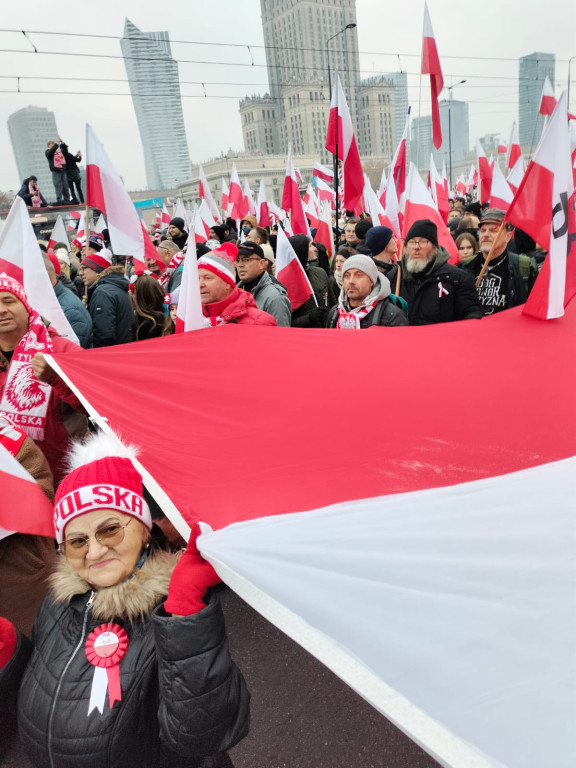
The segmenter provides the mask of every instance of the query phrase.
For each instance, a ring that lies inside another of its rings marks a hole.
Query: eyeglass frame
[[[255,255],[257,256],[248,256],[238,257],[237,259],[237,263],[246,264],[253,260],[262,260],[266,258],[265,256],[259,257],[261,256]]]
[[[425,238],[421,238],[417,240],[413,239],[411,239],[406,243],[407,247],[409,244],[415,247],[426,247],[426,245],[431,244],[432,244],[431,241]]]
[[[86,536],[77,536],[76,539],[84,538],[85,541],[81,549],[72,551],[80,553],[71,555],[66,553],[66,544],[68,540],[64,539],[59,545],[58,549],[58,553],[72,559],[79,559],[84,557],[89,550],[89,544],[91,539],[93,538],[102,546],[109,548],[116,546],[124,541],[125,535],[125,528],[135,519],[131,516],[130,519],[124,524],[116,520],[114,523],[108,523],[101,526],[100,528],[103,529],[113,524],[117,524],[123,531],[121,539],[113,544],[107,544],[99,539],[99,529],[94,534]]]

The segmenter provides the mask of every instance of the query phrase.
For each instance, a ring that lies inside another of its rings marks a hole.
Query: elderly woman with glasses
[[[49,592],[36,619],[31,641],[16,632],[10,623],[0,618],[0,709],[14,702],[18,691],[18,719],[21,742],[32,766],[39,768],[157,768],[222,768],[233,765],[225,752],[247,734],[249,721],[249,696],[242,676],[229,657],[222,610],[216,598],[207,591],[220,580],[210,564],[202,559],[195,544],[197,524],[185,552],[180,557],[165,550],[152,538],[152,519],[143,491],[142,480],[131,461],[135,454],[112,435],[99,435],[72,450],[72,470],[60,485],[55,499],[54,522],[60,556]]]

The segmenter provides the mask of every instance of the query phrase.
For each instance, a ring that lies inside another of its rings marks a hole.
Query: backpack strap
[[[393,304],[403,312],[408,319],[408,302],[401,297],[391,293],[388,297],[392,304]]]

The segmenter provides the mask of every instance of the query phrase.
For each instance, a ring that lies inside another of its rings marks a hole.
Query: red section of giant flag
[[[439,96],[443,88],[443,77],[437,49],[427,5],[425,3],[422,55],[422,62],[421,73],[430,75],[433,140],[434,145],[438,150],[442,144],[442,135],[439,108]]]

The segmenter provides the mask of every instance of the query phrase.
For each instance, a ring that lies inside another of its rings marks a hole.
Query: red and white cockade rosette
[[[94,673],[88,711],[88,716],[96,707],[103,715],[106,694],[108,690],[109,705],[111,709],[115,701],[121,701],[120,673],[119,664],[125,654],[129,644],[128,636],[124,629],[117,624],[108,623],[101,625],[91,632],[86,641],[85,650],[88,661],[94,666]]]

